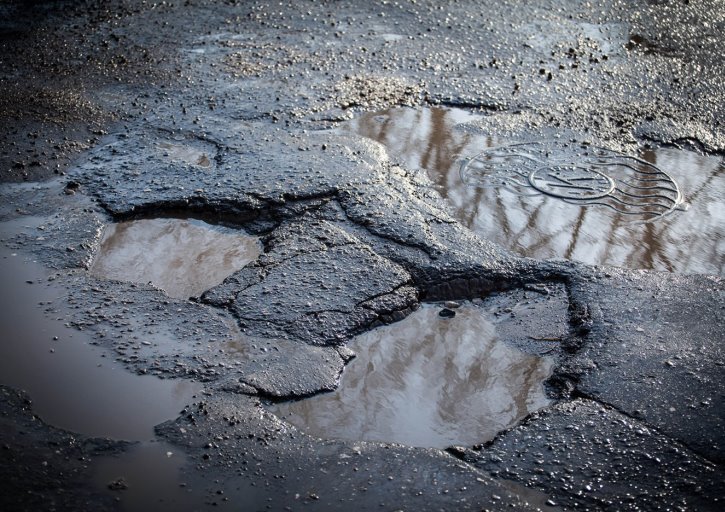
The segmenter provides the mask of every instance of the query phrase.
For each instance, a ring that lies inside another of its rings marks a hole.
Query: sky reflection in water
[[[725,166],[721,157],[707,156],[672,148],[644,150],[637,156],[669,173],[676,180],[690,207],[688,211],[676,211],[651,223],[637,224],[603,207],[573,205],[545,195],[523,197],[501,190],[469,187],[460,180],[459,170],[461,162],[492,146],[511,142],[454,129],[457,124],[475,120],[476,116],[465,111],[436,108],[422,109],[393,108],[382,112],[366,114],[346,125],[344,129],[385,144],[392,159],[412,169],[425,169],[438,190],[449,202],[453,216],[476,233],[520,255],[538,258],[564,258],[589,263],[686,273],[724,274],[725,270]]]
[[[338,391],[299,401],[272,406],[275,412],[307,432],[320,437],[393,442],[416,446],[443,448],[455,444],[475,444],[489,440],[533,411],[548,405],[542,384],[552,371],[553,359],[529,355],[500,341],[485,309],[468,304],[458,309],[455,318],[439,317],[440,307],[425,305],[405,319],[392,325],[381,327],[357,337],[349,346],[358,354],[346,367]]]

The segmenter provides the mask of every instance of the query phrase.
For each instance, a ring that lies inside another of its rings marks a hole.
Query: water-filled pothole
[[[188,463],[187,457],[175,446],[163,442],[153,441],[139,444],[122,453],[98,458],[94,460],[94,483],[100,490],[115,494],[122,510],[133,511],[154,509],[159,512],[202,509],[203,496],[200,492],[192,493],[182,472],[182,468]]]
[[[49,424],[85,435],[130,440],[146,440],[153,437],[153,428],[156,424],[175,418],[182,407],[188,403],[202,387],[188,380],[162,380],[150,375],[141,376],[130,373],[91,344],[94,339],[86,332],[72,328],[62,319],[70,313],[57,304],[57,299],[64,296],[65,290],[51,282],[45,270],[39,265],[25,260],[22,255],[15,253],[0,245],[0,275],[4,288],[0,301],[0,328],[3,338],[0,348],[0,383],[27,391],[33,403],[33,411]],[[27,223],[41,224],[42,219],[27,218],[0,223],[0,237],[15,234]]]
[[[614,179],[627,178],[634,187],[618,188],[614,199],[598,200],[612,187],[612,182],[596,172],[570,178],[584,184],[577,196],[563,192],[569,184],[563,181],[555,188],[556,172],[566,170],[561,165],[572,163],[571,159],[558,160],[555,153],[565,145],[554,143],[552,151],[541,152],[547,159],[539,166],[535,153],[532,159],[520,159],[521,176],[507,174],[509,186],[493,187],[482,171],[488,171],[487,162],[500,161],[506,171],[518,163],[500,152],[487,152],[487,148],[504,147],[510,142],[455,128],[459,124],[473,121],[478,117],[462,110],[436,108],[424,109],[394,108],[366,114],[346,125],[345,129],[384,144],[392,158],[410,168],[425,170],[436,187],[451,206],[451,213],[462,223],[480,235],[523,256],[538,258],[565,258],[589,263],[686,273],[725,274],[725,261],[722,257],[725,231],[725,166],[721,157],[700,155],[694,152],[669,148],[647,149],[634,156],[606,155],[604,160],[588,167]],[[673,183],[690,206],[688,211],[675,210],[677,195]],[[645,196],[659,205],[648,204],[638,210],[621,202],[629,202],[640,208],[642,201],[631,195]],[[590,158],[592,149],[569,148],[571,153],[588,152]],[[463,180],[460,168],[468,162],[473,162],[465,170]],[[554,197],[548,192],[555,192],[566,197]],[[651,221],[634,224],[631,219]],[[593,190],[581,196],[586,186]]]
[[[256,237],[249,236],[239,230],[212,225],[194,219],[155,218],[110,224],[104,232],[99,250],[90,269],[92,275],[103,278],[141,283],[150,283],[163,290],[170,296],[176,298],[187,298],[198,295],[223,281],[227,277],[257,258],[261,251],[261,245]]]
[[[456,444],[470,445],[487,441],[532,412],[549,404],[542,385],[553,369],[554,359],[528,354],[498,339],[492,317],[484,308],[466,304],[456,310],[453,317],[440,316],[441,308],[434,305],[425,305],[400,322],[379,328],[357,337],[349,346],[358,354],[346,367],[338,391],[302,400],[271,406],[274,412],[303,430],[319,437],[391,442],[417,446],[441,448]]]

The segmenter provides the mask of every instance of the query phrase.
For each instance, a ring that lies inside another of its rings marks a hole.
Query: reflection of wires
[[[639,158],[621,154],[602,148],[588,146],[575,146],[554,142],[550,143],[537,141],[504,145],[490,148],[463,162],[459,172],[461,180],[469,187],[502,189],[521,196],[547,195],[571,204],[604,206],[635,221],[648,222],[658,219],[678,208],[685,209],[682,195],[676,182],[669,174],[650,163]]]

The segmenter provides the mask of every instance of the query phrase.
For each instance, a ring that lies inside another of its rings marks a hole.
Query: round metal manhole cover
[[[609,195],[615,188],[614,180],[599,171],[582,166],[562,166],[544,167],[534,170],[528,177],[529,184],[539,192],[564,199],[580,200],[597,199]]]
[[[587,145],[552,142],[528,142],[511,144],[489,148],[464,162],[460,170],[460,177],[467,186],[482,188],[498,188],[522,196],[547,195],[572,204],[602,206],[630,220],[647,222],[658,219],[676,209],[686,209],[679,186],[671,176],[646,160]]]

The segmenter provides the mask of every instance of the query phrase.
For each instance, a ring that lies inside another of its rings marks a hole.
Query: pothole
[[[95,342],[90,333],[71,328],[64,319],[70,312],[57,304],[57,299],[65,295],[65,290],[54,283],[40,265],[26,261],[22,255],[12,252],[0,243],[0,275],[4,288],[0,301],[0,326],[4,339],[0,346],[0,383],[27,391],[33,403],[33,412],[51,425],[85,435],[137,441],[152,439],[154,425],[176,417],[179,411],[202,388],[189,380],[162,380],[152,376],[131,374],[100,350],[91,346]],[[0,223],[0,236],[18,232],[25,219]]]
[[[481,118],[463,110],[435,108],[422,109],[395,108],[366,114],[342,128],[384,144],[392,159],[412,169],[423,169],[448,203],[455,218],[478,234],[520,255],[541,259],[562,258],[594,264],[687,273],[724,274],[725,264],[721,256],[725,229],[725,166],[722,158],[671,148],[646,149],[633,156],[576,144],[529,142],[517,144],[455,127]]]
[[[156,218],[124,222],[108,225],[104,231],[99,250],[90,268],[91,274],[97,277],[145,284],[149,283],[165,291],[171,298],[186,298],[196,296],[220,283],[227,277],[256,259],[262,251],[259,240],[240,230],[211,225],[199,220],[191,219]]]
[[[186,483],[182,470],[185,464],[189,463],[188,459],[178,447],[162,442],[155,441],[139,444],[120,454],[95,458],[92,466],[94,474],[93,482],[99,490],[113,493],[120,504],[120,510],[134,511],[152,508],[159,512],[186,510],[198,510],[203,508],[203,495],[199,492],[195,493]]]
[[[337,391],[294,402],[271,405],[275,413],[310,434],[325,438],[395,442],[413,446],[444,448],[453,445],[471,445],[488,441],[532,412],[550,404],[542,384],[552,372],[554,358],[531,355],[511,346],[498,338],[491,314],[481,307],[468,303],[452,312],[435,305],[425,305],[400,322],[373,330],[354,339],[349,346],[358,354],[346,367]]]

